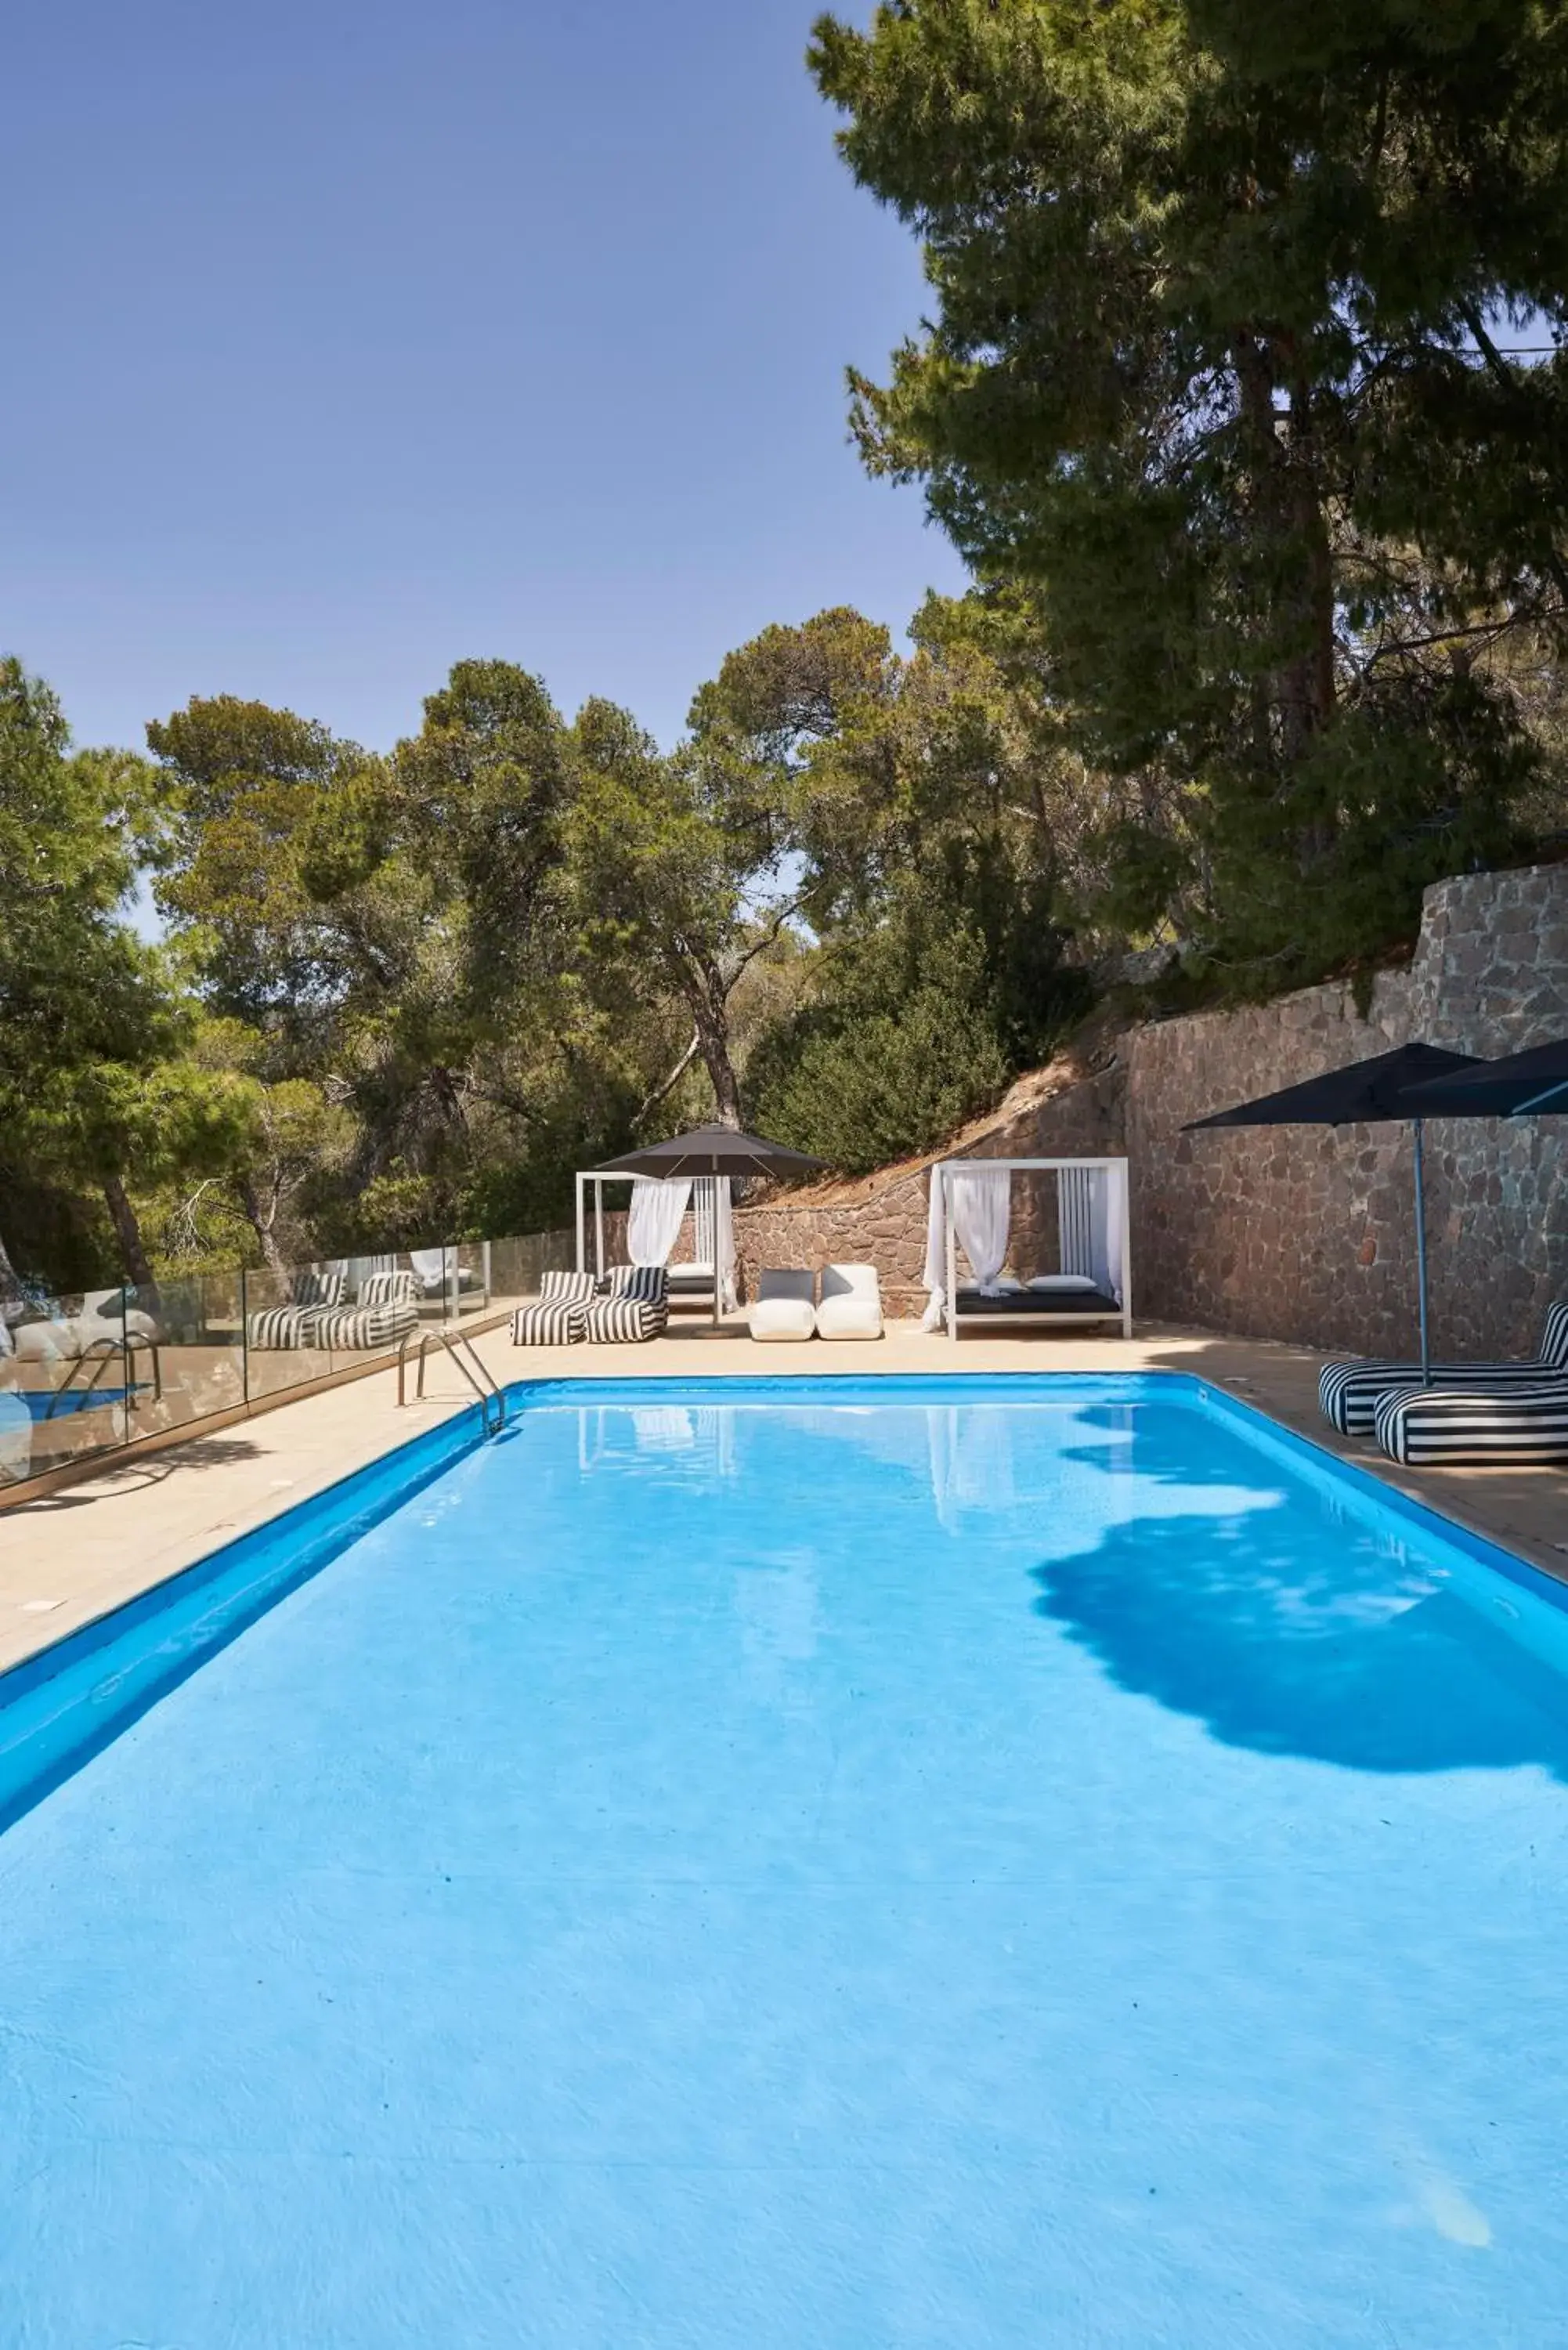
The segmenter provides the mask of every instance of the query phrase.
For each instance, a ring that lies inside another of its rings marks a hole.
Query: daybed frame
[[[719,1186],[732,1180],[727,1176],[691,1176],[691,1211],[695,1224],[701,1186],[710,1187],[710,1222],[714,1243],[714,1262],[711,1266],[694,1266],[670,1263],[666,1267],[669,1301],[672,1307],[683,1305],[710,1306],[711,1322],[718,1326],[722,1317],[722,1281],[718,1264]],[[593,1272],[599,1281],[605,1278],[604,1187],[607,1184],[631,1185],[638,1178],[628,1171],[588,1170],[576,1173],[576,1270],[587,1271],[587,1188],[594,1189],[593,1246]]]
[[[1132,1336],[1132,1292],[1128,1206],[1128,1162],[1126,1157],[1105,1158],[950,1159],[934,1164],[930,1180],[942,1185],[946,1250],[943,1325],[956,1345],[961,1326],[1017,1326],[1023,1323],[1062,1327],[1117,1322],[1125,1337]],[[1075,1255],[1086,1264],[1089,1240],[1081,1208],[1061,1184],[1061,1175],[1067,1170],[1104,1171],[1108,1181],[1119,1187],[1121,1210],[1118,1272],[1121,1303],[1104,1291],[1058,1294],[1021,1291],[982,1300],[973,1286],[961,1292],[957,1277],[959,1247],[952,1216],[951,1179],[961,1171],[1000,1170],[1015,1173],[1055,1173],[1057,1180],[1060,1248],[1065,1272],[1080,1269],[1065,1261]]]

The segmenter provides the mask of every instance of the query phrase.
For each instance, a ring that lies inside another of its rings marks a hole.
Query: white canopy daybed
[[[668,1268],[670,1304],[711,1305],[713,1322],[736,1305],[735,1265],[731,1180],[724,1176],[659,1179],[607,1170],[588,1170],[576,1173],[576,1270],[587,1271],[587,1193],[593,1188],[593,1273],[601,1280],[605,1274],[605,1185],[630,1185],[627,1233],[628,1261],[634,1265],[662,1265]],[[695,1243],[691,1261],[671,1263],[671,1255],[691,1209]]]
[[[944,1329],[956,1343],[961,1326],[983,1323],[993,1328],[1025,1322],[1061,1326],[1116,1321],[1127,1337],[1132,1335],[1127,1159],[1121,1158],[952,1159],[933,1164],[930,1174],[925,1284],[930,1296],[923,1325],[929,1330]],[[1055,1176],[1059,1268],[1023,1282],[1004,1275],[1012,1225],[1012,1180],[1019,1173]],[[961,1249],[973,1274],[971,1284],[961,1284],[958,1261]]]

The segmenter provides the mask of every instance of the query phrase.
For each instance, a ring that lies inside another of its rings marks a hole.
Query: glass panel
[[[12,1483],[124,1443],[128,1423],[128,1372],[122,1319],[123,1292],[103,1290],[36,1298],[9,1327],[7,1349],[0,1359],[0,1482]]]
[[[59,1296],[36,1292],[8,1330],[0,1326],[0,1487],[84,1457],[111,1451],[133,1438],[189,1427],[243,1404],[277,1398],[333,1372],[394,1359],[410,1328],[497,1323],[519,1303],[537,1296],[544,1273],[575,1265],[575,1233],[566,1228],[544,1233],[206,1276]]]
[[[267,1268],[247,1272],[244,1277],[245,1367],[248,1399],[254,1402],[325,1376],[332,1368],[330,1350],[318,1338],[322,1317],[338,1289],[327,1265],[313,1264],[275,1272]]]
[[[487,1271],[488,1245],[481,1242],[450,1244],[442,1250],[441,1312],[445,1322],[459,1322],[485,1315],[491,1309]]]
[[[169,1280],[126,1290],[125,1334],[130,1364],[130,1435],[135,1438],[178,1428],[240,1405],[244,1400],[244,1373],[240,1326],[240,1277],[238,1274]]]
[[[492,1312],[510,1311],[516,1304],[537,1297],[545,1271],[572,1269],[576,1263],[576,1233],[563,1230],[551,1232],[504,1239],[489,1243]]]

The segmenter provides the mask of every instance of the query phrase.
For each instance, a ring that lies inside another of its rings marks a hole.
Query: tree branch
[[[1386,640],[1367,656],[1363,668],[1368,670],[1386,656],[1479,637],[1499,637],[1517,629],[1547,625],[1564,617],[1561,612],[1532,613],[1520,611],[1497,619],[1466,626],[1437,629],[1426,634]]]
[[[776,942],[784,925],[806,903],[804,894],[777,913],[766,933],[747,949],[735,964],[729,979],[726,993],[732,990],[752,961]]]
[[[465,1091],[474,1098],[498,1108],[525,1124],[537,1124],[538,1111],[505,1089],[483,1084],[470,1075],[464,1077],[463,1083]]]
[[[1461,299],[1458,306],[1459,314],[1495,380],[1517,406],[1525,403],[1524,389],[1516,371],[1510,365],[1487,331],[1483,318],[1472,301]],[[1568,604],[1568,574],[1554,551],[1545,553],[1545,565],[1563,598]]]
[[[671,1091],[700,1053],[700,1036],[695,1025],[691,1039],[680,1058],[663,1081],[638,1109],[633,1119],[634,1129],[639,1128],[645,1119]]]

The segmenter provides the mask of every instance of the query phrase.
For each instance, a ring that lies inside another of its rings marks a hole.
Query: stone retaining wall
[[[1412,1147],[1408,1128],[1235,1129],[1185,1136],[1184,1121],[1415,1038],[1489,1058],[1568,1034],[1568,866],[1452,879],[1428,891],[1420,942],[1408,971],[1381,976],[1364,1020],[1345,986],[1318,987],[1259,1008],[1143,1026],[1124,1039],[1135,1273],[1140,1311],[1243,1335],[1276,1336],[1334,1349],[1408,1354],[1417,1340]],[[1440,1355],[1511,1355],[1532,1348],[1547,1303],[1568,1285],[1568,1192],[1561,1175],[1560,1121],[1433,1120],[1427,1128],[1428,1215],[1434,1344]]]
[[[964,1156],[1092,1156],[1127,1149],[1131,1160],[1135,1309],[1147,1315],[1334,1348],[1409,1353],[1416,1336],[1411,1143],[1405,1128],[1237,1129],[1184,1136],[1186,1120],[1417,1037],[1489,1057],[1568,1033],[1568,866],[1449,879],[1428,892],[1420,943],[1408,970],[1380,976],[1365,1020],[1344,985],[1319,987],[1252,1009],[1144,1024],[1120,1038],[1116,1066],[963,1139]],[[1568,1189],[1560,1173],[1562,1121],[1434,1121],[1428,1129],[1428,1186],[1434,1337],[1439,1350],[1456,1355],[1516,1353],[1532,1347],[1547,1302],[1568,1290]],[[867,1186],[781,1199],[736,1214],[737,1245],[745,1276],[768,1264],[877,1263],[892,1312],[920,1306],[928,1173],[922,1167]],[[1021,1274],[1054,1262],[1054,1199],[1032,1205],[1020,1186],[1013,1263]]]

